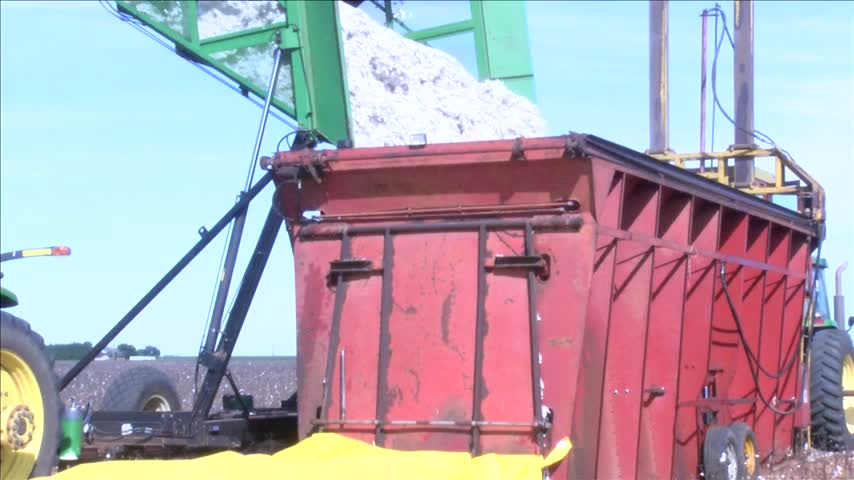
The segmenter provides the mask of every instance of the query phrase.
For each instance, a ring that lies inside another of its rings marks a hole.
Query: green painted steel
[[[407,31],[406,36],[411,39],[428,44],[431,40],[473,32],[479,80],[494,79],[503,81],[511,91],[536,102],[535,88],[532,61],[529,48],[528,33],[524,0],[470,0],[471,18],[419,30],[412,30],[400,22],[396,23]]]
[[[289,21],[300,26],[300,48],[293,50],[291,55],[294,80],[294,89],[297,102],[296,114],[299,125],[315,125],[318,119],[335,119],[335,122],[321,123],[324,128],[316,128],[326,138],[334,143],[340,140],[352,139],[350,126],[349,95],[346,80],[346,67],[340,39],[340,26],[335,2],[316,1],[310,2],[287,0],[286,5]],[[336,33],[330,35],[330,29]]]
[[[816,282],[814,288],[815,301],[813,307],[813,313],[807,315],[807,319],[818,317],[822,319],[822,326],[826,327],[843,328],[840,326],[844,323],[844,319],[840,319],[834,318],[832,308],[829,299],[831,295],[828,290],[825,275],[828,265],[825,258],[817,259],[813,256],[813,268],[816,269]]]
[[[17,296],[12,292],[6,288],[0,287],[0,308],[5,308],[17,306],[19,303]]]
[[[485,70],[481,70],[481,76],[487,78],[501,80],[514,92],[529,98],[532,102],[536,102],[533,68],[529,47],[528,33],[524,2],[520,1],[472,1],[473,21],[476,22],[475,35],[482,37],[482,52],[478,52],[478,56],[485,65]],[[478,14],[474,13],[478,7],[482,10]]]
[[[199,16],[207,8],[219,8],[211,3],[194,0],[168,1],[144,1],[116,0],[119,10],[133,17],[173,42],[179,54],[208,65],[240,85],[243,90],[264,99],[270,73],[273,67],[273,53],[277,46],[286,51],[274,94],[273,107],[296,120],[302,128],[313,129],[330,141],[350,139],[349,114],[349,97],[346,83],[338,20],[335,2],[284,0],[266,3],[279,11],[264,12],[272,22],[206,36],[200,31]]]
[[[242,90],[264,98],[276,47],[282,48],[285,53],[272,104],[274,108],[297,121],[300,127],[315,130],[332,143],[351,138],[350,105],[336,2],[325,0],[282,0],[247,3],[257,17],[247,17],[255,22],[224,24],[213,30],[198,20],[212,9],[219,9],[220,16],[234,15],[233,4],[192,0],[116,0],[118,8],[170,40],[180,55],[209,66],[239,84]],[[425,42],[467,34],[473,39],[478,79],[500,79],[514,92],[535,101],[535,93],[524,0],[469,0],[470,17],[433,27],[414,30],[392,15],[390,0],[372,0],[364,4],[383,10],[385,23],[413,40]]]

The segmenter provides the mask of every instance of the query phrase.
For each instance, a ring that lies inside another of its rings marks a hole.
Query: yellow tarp
[[[190,460],[122,460],[83,464],[64,471],[50,478],[54,480],[137,480],[162,480],[181,479],[228,480],[285,478],[296,480],[343,479],[352,480],[399,479],[415,480],[541,480],[542,469],[555,464],[564,459],[572,447],[568,437],[561,440],[546,458],[536,455],[510,455],[488,454],[473,458],[467,453],[428,451],[405,452],[381,448],[339,435],[319,432],[294,446],[272,455],[255,454],[243,455],[233,452],[224,452]]]

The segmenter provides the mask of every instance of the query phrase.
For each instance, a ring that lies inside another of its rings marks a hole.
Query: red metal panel
[[[717,271],[715,260],[699,256],[691,256],[688,261],[688,276],[681,348],[675,437],[673,459],[673,477],[678,478],[694,478],[698,473],[699,455],[701,444],[700,418],[694,402],[701,398],[707,371],[713,295]],[[692,205],[691,222],[691,244],[697,248],[712,249],[716,247],[720,214],[719,206],[695,198]]]
[[[378,370],[382,277],[376,274],[356,276],[349,280],[341,318],[339,347],[334,357],[335,365],[330,383],[329,418],[372,419],[376,416],[377,386],[377,374],[369,374]],[[371,260],[376,267],[382,266],[383,236],[363,236],[351,238],[351,257]],[[363,425],[330,425],[326,430],[342,433],[370,443],[374,441],[374,427]],[[341,352],[344,353],[345,408],[343,413],[340,391],[341,367]]]
[[[709,369],[717,372],[714,377],[715,393],[714,397],[728,402],[737,399],[735,392],[744,390],[743,382],[751,380],[744,351],[738,336],[735,320],[721,283],[718,282],[715,292],[709,361]],[[745,252],[747,231],[747,217],[743,213],[724,208],[722,214],[719,248],[722,253],[743,257]],[[727,285],[736,311],[742,313],[742,298],[744,266],[728,264],[726,270]],[[717,410],[717,422],[726,425],[734,421],[736,414],[744,415],[749,405],[723,404]],[[751,320],[739,315],[745,324]],[[714,273],[720,278],[719,265]]]
[[[800,343],[802,326],[805,285],[804,279],[797,279],[790,276],[786,279],[784,311],[783,316],[783,329],[781,343],[781,368],[787,367],[793,358],[800,356],[801,347]],[[793,412],[801,398],[798,362],[794,361],[779,383],[779,409]],[[789,268],[804,272],[808,257],[806,237],[799,233],[791,233],[788,260]],[[780,438],[777,442],[781,448],[785,440],[790,446],[793,436],[794,414],[788,415],[778,415],[776,419],[776,432]]]
[[[572,438],[574,445],[569,457],[568,478],[593,478],[596,474],[597,455],[599,450],[599,424],[604,376],[606,343],[611,304],[611,295],[615,263],[616,239],[598,232],[593,257],[594,262],[587,307],[586,325],[581,350],[581,363],[575,409],[572,418]],[[619,172],[603,168],[597,162],[592,165],[597,201],[596,206],[598,226],[618,227],[624,176]]]
[[[299,432],[302,439],[312,431],[311,420],[315,418],[316,410],[321,407],[324,375],[329,344],[329,339],[334,296],[326,294],[317,294],[327,292],[327,278],[330,262],[340,257],[340,241],[331,240],[308,242],[298,242],[294,245],[295,275],[298,280],[295,284],[296,308],[298,314],[297,337],[297,375],[300,380],[299,389]]]
[[[527,274],[523,271],[486,273],[487,289],[485,301],[485,331],[483,354],[483,397],[481,409],[484,421],[504,421],[529,422],[533,420],[533,407],[529,342],[525,341],[528,337]],[[481,451],[508,453],[536,453],[535,438],[530,429],[500,430],[485,430],[481,436]],[[524,239],[519,230],[489,232],[487,243],[487,259],[497,256],[520,255],[524,253]]]
[[[549,160],[526,162],[507,162],[486,168],[482,165],[440,166],[431,167],[429,175],[417,174],[410,170],[404,169],[349,171],[339,176],[330,175],[324,182],[325,190],[304,187],[301,200],[308,209],[317,204],[322,204],[326,215],[336,215],[381,211],[402,207],[413,208],[428,208],[475,205],[541,204],[565,200],[568,192],[572,192],[574,200],[586,201],[589,185],[586,181],[578,184],[578,173],[571,168],[571,164],[558,157]],[[334,197],[326,198],[326,189],[337,192]],[[537,180],[536,185],[531,185],[532,178]],[[525,183],[518,182],[520,178],[527,179]]]
[[[616,248],[616,263],[614,275],[611,315],[608,332],[605,377],[603,388],[598,460],[596,474],[598,478],[634,478],[637,461],[638,422],[642,388],[643,342],[646,332],[652,264],[652,249],[644,243],[628,241],[619,241]]]
[[[752,403],[734,404],[729,407],[732,420],[744,422],[752,427],[757,405],[763,403],[758,399],[757,381],[767,376],[759,370],[748,357],[748,346],[752,355],[756,356],[760,355],[760,335],[762,300],[762,292],[764,281],[762,270],[752,265],[746,265],[737,269],[736,281],[740,288],[736,289],[731,288],[731,294],[734,298],[743,335],[747,343],[747,348],[738,337],[738,352],[735,359],[735,376],[727,391],[727,398],[752,400]],[[753,219],[739,212],[735,214],[739,220],[739,235],[730,235],[731,248],[725,248],[725,252],[760,263],[765,262],[765,242],[760,240],[761,230]],[[751,368],[756,371],[756,380]],[[733,321],[732,327],[737,327]],[[729,318],[734,320],[731,314]]]
[[[591,224],[575,234],[569,235],[557,232],[545,232],[535,236],[537,252],[549,255],[551,262],[551,274],[548,281],[539,283],[537,288],[538,310],[541,328],[540,335],[544,404],[553,411],[553,425],[550,434],[553,443],[566,435],[575,438],[571,423],[578,408],[582,408],[577,401],[581,387],[578,380],[582,366],[581,353],[585,331],[593,265],[593,256],[595,229]],[[569,470],[566,463],[562,461],[552,473],[552,478],[566,478]]]
[[[637,478],[652,479],[671,479],[671,475],[677,393],[677,376],[673,372],[678,372],[688,258],[684,253],[667,248],[657,247],[654,253],[654,267],[645,360],[641,417],[638,452]],[[664,239],[681,243],[687,242],[689,231],[690,197],[664,188],[660,204],[659,235]],[[664,389],[662,394],[656,393],[659,388]]]
[[[604,376],[607,333],[611,305],[610,298],[615,264],[616,240],[600,234],[597,239],[594,266],[587,308],[587,316],[582,349],[581,368],[576,399],[572,431],[573,448],[570,453],[569,472],[568,478],[594,478],[596,469],[596,460],[599,449],[599,424]]]
[[[763,359],[766,365],[776,366],[775,371],[784,363],[783,356],[781,352],[781,342],[783,330],[783,320],[785,284],[786,278],[784,274],[770,270],[767,274],[763,328]],[[768,259],[771,264],[777,266],[785,266],[787,262],[790,239],[790,233],[787,229],[771,224],[769,235]],[[785,438],[776,431],[777,415],[765,404],[761,408],[768,410],[768,415],[772,417],[773,446],[761,455],[767,459],[772,456],[772,451],[777,451],[776,460],[781,460],[781,447],[786,448],[791,443],[791,438]],[[774,379],[774,390],[766,398],[770,400],[779,397],[779,379]]]
[[[776,318],[768,318],[767,313],[767,296],[771,287],[768,283],[770,273],[760,269],[748,268],[746,276],[747,285],[744,298],[745,314],[750,317],[755,317],[760,319],[757,355],[761,366],[772,373],[776,371],[778,352],[779,325]],[[756,402],[752,425],[757,441],[757,446],[761,461],[769,454],[773,446],[773,414],[761,400]],[[770,223],[752,217],[749,223],[747,256],[754,260],[767,262],[769,253]],[[769,399],[773,397],[777,380],[768,375],[759,373],[759,389],[762,397]]]
[[[682,333],[683,308],[686,278],[687,259],[685,255],[663,248],[656,248],[654,253],[655,267],[653,271],[652,293],[649,317],[643,387],[647,391],[641,395],[641,419],[639,432],[637,478],[654,479],[671,479],[672,449],[674,436],[677,378],[674,374],[679,369],[680,340]],[[658,395],[655,390],[663,387],[663,395]]]
[[[392,272],[392,310],[389,320],[390,352],[386,392],[380,392],[380,401],[386,403],[387,420],[436,420],[471,421],[472,412],[476,303],[477,257],[471,253],[477,251],[477,232],[449,232],[445,233],[410,235],[396,235],[393,240],[394,258]],[[419,427],[386,427],[386,446],[403,450],[424,449],[469,450],[470,436],[468,431],[447,432]],[[519,406],[507,405],[507,410],[517,410]],[[485,379],[487,386],[493,379]]]
[[[327,417],[340,417],[340,351],[345,352],[346,420],[455,420],[459,426],[386,426],[374,437],[373,427],[346,426],[344,433],[395,448],[496,452],[533,452],[536,438],[526,425],[498,430],[485,424],[477,432],[463,425],[470,420],[532,422],[538,415],[533,404],[541,402],[554,413],[548,441],[569,434],[575,446],[567,463],[553,471],[553,478],[692,478],[698,475],[704,411],[719,410],[718,421],[724,423],[733,415],[754,422],[761,453],[770,453],[770,438],[778,453],[791,446],[792,418],[775,418],[763,405],[738,407],[702,402],[703,386],[715,378],[717,399],[749,398],[755,389],[731,313],[719,283],[719,262],[726,262],[731,292],[748,341],[766,369],[781,365],[797,345],[809,244],[804,224],[732,193],[752,209],[735,211],[718,186],[682,178],[606,145],[586,150],[563,136],[549,139],[429,146],[422,149],[399,148],[285,153],[277,164],[281,176],[302,172],[302,190],[280,183],[284,210],[299,233],[296,240],[301,435],[307,434],[323,398],[326,377]],[[478,222],[555,218],[576,207],[584,222],[581,232],[539,229],[527,246],[519,222],[486,230]],[[497,255],[521,256],[529,247],[550,259],[551,277],[529,281],[527,270],[480,269],[479,256],[490,266]],[[326,285],[331,261],[342,257],[369,258],[377,269]],[[798,377],[791,373],[778,382],[761,379],[761,389],[779,402],[798,392]],[[323,210],[323,217],[316,223],[299,222],[300,209]],[[653,398],[643,389],[664,386],[664,395]],[[311,161],[324,182],[315,182],[306,165]]]
[[[601,478],[633,478],[636,470],[640,407],[642,396],[644,360],[653,258],[653,248],[645,242],[631,241],[618,241],[616,248],[616,261],[612,291],[610,318],[608,332],[599,439],[599,450],[596,475]],[[649,235],[656,233],[659,186],[628,176],[624,187],[620,220],[621,229]]]

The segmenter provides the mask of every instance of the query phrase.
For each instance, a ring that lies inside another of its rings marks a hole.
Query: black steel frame
[[[255,247],[254,252],[244,273],[232,307],[215,350],[199,352],[199,361],[207,370],[191,411],[173,412],[93,412],[91,419],[92,442],[97,446],[106,445],[125,447],[166,447],[237,448],[253,440],[274,439],[296,441],[296,409],[292,406],[270,409],[244,409],[239,412],[228,412],[211,416],[211,409],[223,378],[228,376],[227,368],[250,306],[280,230],[283,220],[274,205],[269,211]],[[243,195],[210,230],[200,229],[201,238],[134,306],[59,382],[60,391],[68,386],[95,357],[129,325],[150,302],[233,220],[245,215],[249,205],[272,180],[272,174],[268,173]],[[124,424],[132,424],[131,432],[121,432]]]

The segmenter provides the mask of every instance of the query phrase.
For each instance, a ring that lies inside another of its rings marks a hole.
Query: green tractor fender
[[[18,305],[18,301],[17,296],[6,288],[0,287],[0,308],[6,308],[13,307]],[[0,278],[2,278],[2,274],[0,274]]]

